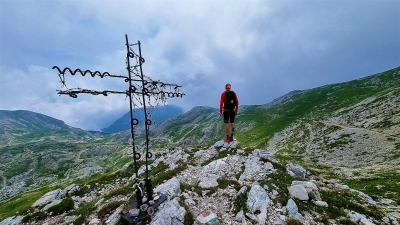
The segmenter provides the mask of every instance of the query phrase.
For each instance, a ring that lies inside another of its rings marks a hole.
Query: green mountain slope
[[[0,146],[18,144],[43,140],[61,140],[70,139],[74,140],[81,139],[86,135],[92,136],[96,135],[100,136],[99,132],[92,132],[68,126],[63,121],[41,114],[29,111],[23,110],[9,111],[11,110],[0,110]]]
[[[348,82],[328,85],[307,90],[291,92],[264,105],[241,106],[236,121],[236,137],[239,142],[239,147],[249,151],[256,148],[265,149],[273,153],[279,160],[300,164],[316,175],[326,179],[337,179],[350,186],[366,193],[377,199],[390,198],[400,204],[400,192],[396,188],[400,183],[399,165],[400,149],[400,67],[388,71]],[[48,184],[55,185],[72,182],[78,178],[91,177],[100,177],[108,174],[128,162],[132,162],[132,148],[128,145],[131,133],[127,131],[102,136],[67,126],[61,121],[46,116],[25,111],[0,111],[0,200]],[[224,137],[224,126],[217,108],[198,106],[183,114],[152,126],[150,132],[150,151],[155,152],[176,146],[189,146],[206,148]],[[136,137],[135,142],[140,143],[144,137],[143,127],[135,131]],[[83,135],[91,135],[91,140],[82,140]]]
[[[242,106],[236,121],[236,136],[242,145],[257,148],[265,148],[269,146],[268,142],[272,139],[275,134],[282,131],[289,126],[302,121],[308,121],[325,120],[334,116],[338,110],[344,110],[359,103],[368,98],[373,98],[377,101],[390,101],[387,96],[389,93],[396,94],[400,84],[399,67],[385,72],[349,82],[334,84],[303,91],[296,91],[280,98],[279,104],[272,105],[270,104],[254,106]],[[223,137],[224,133],[222,119],[219,117],[218,110],[210,107],[195,107],[194,109],[176,118],[166,121],[155,128],[156,140],[168,139],[170,144],[188,143],[193,144],[211,144]],[[370,106],[365,105],[365,111]]]
[[[323,177],[339,179],[348,184],[379,198],[385,197],[393,199],[400,203],[400,192],[394,188],[400,184],[400,168],[398,163],[400,158],[400,67],[353,81],[323,86],[308,90],[292,92],[275,100],[271,103],[264,105],[242,107],[236,120],[236,137],[243,148],[257,148],[266,149],[281,159],[300,164]],[[187,117],[191,119],[184,123],[179,120],[170,120],[160,125],[161,129],[155,139],[156,146],[189,144],[202,145],[210,145],[224,136],[223,123],[215,108],[201,111],[191,111],[181,116],[183,120]]]
[[[104,136],[97,132],[86,131],[81,129],[70,127],[60,120],[37,113],[23,110],[14,111],[0,110],[0,201],[5,198],[54,182],[67,182],[72,179],[87,176],[110,169],[117,165],[127,162],[129,158],[121,159],[122,151],[126,148],[127,144],[116,141],[111,141],[112,135]],[[84,139],[86,135],[91,138]]]

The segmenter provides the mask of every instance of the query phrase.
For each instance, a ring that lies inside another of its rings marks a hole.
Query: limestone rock
[[[54,200],[55,200],[58,194],[60,193],[61,189],[56,189],[58,190],[54,190],[47,193],[35,202],[32,206],[32,207],[36,207],[48,204]]]
[[[54,200],[50,203],[45,206],[40,210],[44,211],[47,211],[49,208],[58,204],[61,203],[62,200],[60,199],[56,199]]]
[[[237,196],[246,192],[247,188],[247,186],[244,186],[238,191]]]
[[[153,225],[183,225],[183,220],[186,213],[186,211],[184,207],[180,206],[179,202],[179,198],[175,198],[171,200],[169,200],[161,204],[158,211],[150,224]]]
[[[214,145],[214,147],[219,148],[223,147],[225,143],[223,140],[219,140],[221,141],[217,141]]]
[[[257,178],[261,178],[265,176],[266,172],[265,167],[261,166],[264,164],[261,162],[260,163],[260,158],[252,155],[250,155],[247,159],[245,163],[245,169],[244,171],[239,178],[239,182],[247,181],[251,181],[258,180]]]
[[[373,223],[369,220],[365,218],[364,218],[360,220],[360,224],[365,225],[374,225],[374,223]]]
[[[235,138],[234,141],[229,142],[225,142],[221,140],[222,141],[217,141],[214,145],[215,148],[221,148],[221,150],[234,149],[236,149],[238,144],[238,142]]]
[[[264,164],[265,169],[268,170],[273,170],[274,168],[272,164],[273,163],[268,162]]]
[[[89,220],[91,221],[87,224],[91,225],[95,225],[100,224],[101,220],[100,222],[100,219],[96,218],[91,219],[93,220]]]
[[[127,163],[120,169],[123,171],[127,170],[131,163]]]
[[[398,220],[396,221],[400,222],[400,213],[398,212],[391,212],[387,214],[389,215],[388,216],[393,220]]]
[[[259,221],[259,218],[253,214],[247,213],[246,212],[246,216],[250,219],[258,224],[265,224],[260,222],[262,221]]]
[[[352,211],[348,210],[345,210],[350,218],[355,222],[357,223],[361,221],[362,219],[366,219],[365,215]]]
[[[195,201],[192,199],[185,199],[185,201],[184,201],[186,205],[196,205]]]
[[[289,216],[292,216],[297,214],[298,212],[298,208],[295,202],[291,199],[289,199],[287,203],[286,208],[288,212]]]
[[[375,206],[376,206],[377,203],[370,196],[362,192],[357,190],[351,189],[351,192],[354,193],[358,194],[361,197],[369,204]]]
[[[385,205],[394,206],[396,205],[396,201],[395,201],[391,199],[382,199],[380,202]]]
[[[309,197],[307,191],[305,187],[301,185],[293,185],[289,187],[288,190],[291,196],[300,200],[304,201],[308,201],[309,199]]]
[[[162,184],[161,184],[155,188],[155,192],[160,192],[164,194],[165,194],[171,198],[171,197],[179,195],[181,191],[180,188],[180,184],[177,178],[175,177],[174,177],[169,180]]]
[[[294,177],[298,177],[305,178],[306,174],[306,170],[302,167],[297,165],[293,165],[292,163],[286,165],[286,169],[289,175],[290,175]]]
[[[307,191],[309,198],[315,200],[320,201],[321,199],[319,191],[317,186],[313,182],[303,181],[294,181],[293,180],[292,185],[300,185],[304,187]]]
[[[298,220],[303,224],[305,224],[305,220],[303,216],[298,212],[298,208],[295,202],[291,199],[289,199],[287,203],[286,208],[288,212],[289,216],[290,217],[294,219]]]
[[[328,204],[326,202],[322,201],[314,201],[314,204],[320,206],[324,207],[328,207]]]
[[[199,181],[199,186],[202,188],[207,188],[219,186],[218,185],[217,178],[218,180],[219,176],[215,174],[208,174],[208,176],[201,178],[200,183]]]
[[[110,215],[108,219],[107,219],[105,224],[108,225],[114,225],[119,221],[120,217],[119,213],[122,211],[124,206],[122,205],[118,207],[112,215]]]
[[[242,222],[244,215],[243,210],[242,210],[236,214],[235,219],[236,221],[241,222]]]
[[[16,216],[18,217],[13,216],[11,217],[9,217],[4,220],[0,222],[0,225],[16,225],[20,224],[23,218],[23,216]]]
[[[264,188],[263,188],[256,182],[254,182],[248,194],[247,205],[250,211],[253,212],[259,211],[261,212],[257,215],[258,221],[261,224],[265,224],[265,222],[267,218],[267,210],[271,201],[267,193]]]
[[[278,163],[278,160],[275,159],[272,153],[268,152],[269,151],[259,149],[255,149],[252,154],[255,156],[260,157],[258,158],[266,159],[274,163]]]

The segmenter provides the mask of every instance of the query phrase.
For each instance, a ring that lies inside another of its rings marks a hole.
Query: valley
[[[199,106],[185,113],[169,119],[151,128],[151,151],[162,157],[159,153],[163,152],[174,153],[179,152],[186,157],[178,162],[163,161],[169,169],[164,168],[161,164],[154,167],[157,172],[154,176],[159,184],[174,177],[180,179],[181,187],[189,194],[198,188],[198,183],[189,181],[182,178],[191,169],[195,172],[196,165],[203,167],[219,159],[229,160],[234,156],[239,166],[235,174],[227,175],[229,185],[210,191],[218,196],[230,195],[222,190],[235,192],[245,163],[256,149],[264,149],[281,163],[272,165],[281,173],[268,175],[276,180],[271,183],[283,185],[278,190],[282,199],[274,204],[286,205],[289,197],[285,190],[290,186],[283,167],[292,163],[303,167],[308,171],[321,187],[346,185],[370,196],[376,201],[380,213],[400,212],[400,192],[397,188],[400,184],[400,109],[400,67],[384,72],[348,82],[333,84],[302,91],[294,91],[267,104],[242,106],[238,115],[235,134],[239,145],[233,150],[228,151],[213,148],[216,142],[220,141],[224,133],[223,126],[217,109],[211,107]],[[26,112],[0,112],[0,185],[0,202],[11,207],[15,203],[32,196],[36,199],[48,191],[74,183],[93,185],[109,177],[114,177],[110,182],[117,182],[120,187],[124,182],[129,185],[123,188],[123,196],[130,196],[131,192],[129,179],[132,175],[132,151],[129,147],[130,132],[124,131],[112,134],[103,134],[81,130],[67,126],[61,121]],[[16,213],[17,209],[0,214],[0,221]],[[297,202],[302,212],[309,212],[310,205]],[[143,137],[143,129],[138,129],[136,142],[140,143]],[[338,193],[337,189],[324,189],[325,197],[331,192]],[[251,182],[256,181],[271,185],[268,180],[254,178]],[[126,164],[130,165],[128,172],[118,172]],[[211,157],[203,160],[201,155],[212,153]],[[204,207],[190,211],[197,214],[202,211]],[[380,222],[384,216],[371,217]],[[250,188],[252,183],[239,183]],[[86,135],[90,135],[90,140],[82,139]],[[125,179],[115,176],[122,173]],[[34,121],[32,127],[27,121]],[[21,209],[26,209],[30,207],[25,205]],[[117,199],[121,196],[116,195],[112,197]],[[229,201],[235,201],[232,195]],[[330,200],[329,204],[337,204]],[[26,204],[35,202],[31,200]]]

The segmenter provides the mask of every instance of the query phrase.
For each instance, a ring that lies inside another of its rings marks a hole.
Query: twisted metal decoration
[[[136,201],[130,205],[128,209],[124,210],[120,213],[121,217],[131,223],[137,224],[141,222],[147,225],[151,220],[151,216],[154,212],[154,208],[163,202],[167,198],[163,193],[153,193],[152,181],[149,176],[148,161],[153,155],[149,150],[149,131],[152,124],[152,118],[151,114],[159,103],[165,104],[168,98],[178,97],[182,97],[186,94],[180,93],[180,86],[175,84],[166,83],[159,81],[155,81],[143,74],[142,66],[145,61],[141,54],[141,45],[140,41],[134,44],[129,44],[127,35],[125,34],[127,51],[126,62],[128,72],[128,76],[117,75],[113,75],[107,72],[103,72],[77,69],[73,70],[67,67],[61,70],[59,67],[55,66],[52,68],[58,70],[58,74],[60,78],[62,86],[66,90],[57,90],[58,95],[68,95],[73,98],[77,98],[79,94],[87,94],[108,96],[108,94],[124,94],[129,98],[130,106],[132,149],[136,183],[135,185]],[[129,88],[124,91],[117,91],[107,90],[101,91],[78,88],[68,88],[65,81],[65,73],[70,73],[71,75],[80,74],[84,76],[88,74],[92,77],[98,76],[102,78],[107,77],[124,79],[124,81],[129,83]],[[135,128],[143,122],[145,129],[145,139],[143,144],[138,146],[135,143]],[[143,152],[145,152],[146,170],[145,169],[146,176],[143,180],[139,180],[137,161],[140,159]],[[140,108],[144,114],[144,120],[140,121],[134,117],[135,108]],[[133,52],[132,46],[138,46],[139,53]],[[147,113],[148,107],[151,107],[151,111]],[[135,63],[130,63],[132,58]]]

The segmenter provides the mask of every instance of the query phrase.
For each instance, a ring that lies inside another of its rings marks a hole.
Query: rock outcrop
[[[174,177],[168,179],[155,186],[154,191],[167,195],[167,200],[160,204],[152,217],[152,225],[174,224],[178,225],[190,223],[205,224],[230,224],[234,225],[255,223],[260,224],[285,224],[290,220],[296,220],[303,224],[318,224],[322,217],[320,213],[313,211],[299,211],[299,204],[318,207],[319,212],[325,212],[328,206],[327,196],[323,197],[320,191],[340,191],[357,196],[363,201],[355,204],[375,207],[377,203],[368,195],[333,181],[326,181],[315,176],[302,167],[291,163],[283,165],[269,152],[259,149],[250,152],[233,145],[226,146],[218,142],[207,150],[198,150],[177,148],[160,152],[159,157],[148,167],[155,169],[162,164],[167,170],[160,173],[180,169]],[[86,204],[92,204],[97,211],[113,202],[120,202],[116,207],[105,211],[101,217],[93,213],[85,218],[88,224],[99,224],[104,223],[108,225],[116,224],[119,219],[119,214],[126,206],[130,195],[116,195],[109,199],[103,197],[124,186],[125,183],[133,181],[134,177],[118,178],[110,184],[82,185],[71,185],[63,189],[58,189],[47,193],[32,205],[33,209],[45,211],[50,207],[59,204],[62,199],[70,197],[74,200],[76,209]],[[350,220],[357,223],[366,224],[378,222],[377,218],[362,213],[344,209],[343,213]],[[60,221],[67,225],[71,224],[77,216],[49,215],[42,224],[54,224]],[[6,218],[0,225],[21,224],[23,216]],[[396,224],[398,214],[386,215],[382,220]],[[89,190],[82,196],[74,196],[75,192],[82,189]],[[330,218],[331,223],[340,223],[339,218]],[[125,165],[120,171],[128,171],[129,165]]]

